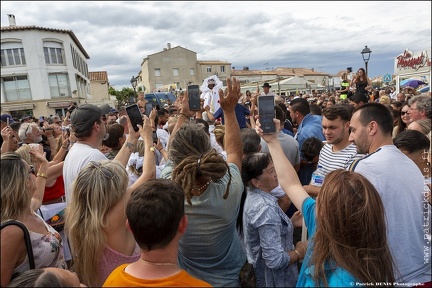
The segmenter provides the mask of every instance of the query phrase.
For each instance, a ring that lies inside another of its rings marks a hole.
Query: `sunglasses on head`
[[[111,179],[114,177],[113,173],[105,167],[100,163],[96,161],[90,161],[90,164],[94,167],[98,169],[106,178]]]

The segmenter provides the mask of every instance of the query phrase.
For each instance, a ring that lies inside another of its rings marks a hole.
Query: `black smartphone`
[[[149,117],[151,112],[154,107],[154,104],[152,103],[146,103],[145,108],[145,115]]]
[[[136,133],[139,129],[137,125],[139,125],[137,124],[143,125],[143,122],[142,115],[139,108],[138,104],[133,104],[126,107],[126,111],[132,124],[134,130]]]
[[[155,131],[152,132],[153,143],[157,143],[158,139],[157,132]]]
[[[275,117],[275,103],[274,96],[258,96],[258,107],[259,119],[261,124],[261,128],[263,131],[263,133],[271,133],[276,132],[276,126],[273,120]]]
[[[199,92],[199,86],[197,85],[189,85],[187,88],[187,93],[189,101],[189,109],[192,111],[200,111],[201,109],[200,97]]]

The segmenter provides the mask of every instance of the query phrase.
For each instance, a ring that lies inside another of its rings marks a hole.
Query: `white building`
[[[1,27],[1,113],[8,113],[18,120],[24,113],[36,116],[57,114],[64,115],[66,109],[71,101],[79,103],[91,99],[90,84],[87,62],[89,56],[73,32],[68,30],[30,26],[16,26],[14,15],[9,15],[9,26]]]

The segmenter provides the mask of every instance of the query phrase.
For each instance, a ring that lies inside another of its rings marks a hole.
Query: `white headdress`
[[[139,152],[134,152],[136,153],[132,153],[128,161],[128,166],[135,166],[136,170],[137,170],[143,166],[143,161],[144,157],[143,156],[141,157],[139,156]]]

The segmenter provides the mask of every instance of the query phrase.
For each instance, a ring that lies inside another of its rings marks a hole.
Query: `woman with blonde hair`
[[[374,186],[362,175],[354,172],[338,169],[329,173],[316,200],[312,199],[304,189],[299,180],[294,169],[284,154],[276,133],[268,134],[263,134],[258,120],[257,122],[256,131],[268,144],[276,172],[285,175],[279,179],[281,186],[297,208],[303,215],[309,235],[309,243],[299,276],[297,287],[316,287],[320,286],[339,287],[349,287],[359,283],[394,283],[395,279],[394,263],[387,240],[386,222],[383,203],[380,196]],[[274,119],[275,125],[280,126],[279,120]]]
[[[16,152],[8,152],[1,155],[1,202],[2,206],[1,213],[1,223],[3,224],[10,220],[15,220],[24,224],[29,232],[31,240],[36,268],[47,267],[51,267],[66,268],[66,264],[64,259],[62,241],[61,236],[38,215],[34,212],[41,206],[46,179],[48,164],[44,154],[37,151],[37,149],[33,149],[29,152],[34,156],[38,171],[37,175],[34,168],[25,161]],[[6,286],[11,280],[13,274],[26,271],[30,269],[28,256],[22,230],[18,227],[14,225],[10,225],[1,230],[1,286]]]
[[[132,191],[147,180],[155,177],[155,167],[154,150],[152,140],[152,129],[148,118],[144,116],[144,122],[143,127],[139,126],[139,133],[144,142],[144,149],[143,172],[134,184],[128,188],[129,179],[125,167],[115,160],[92,161],[80,171],[72,187],[73,192],[71,201],[66,210],[65,230],[70,241],[73,258],[72,270],[76,272],[82,282],[90,286],[101,286],[112,271],[121,264],[134,262],[140,258],[140,248],[136,243],[132,234],[127,230],[125,208]]]

